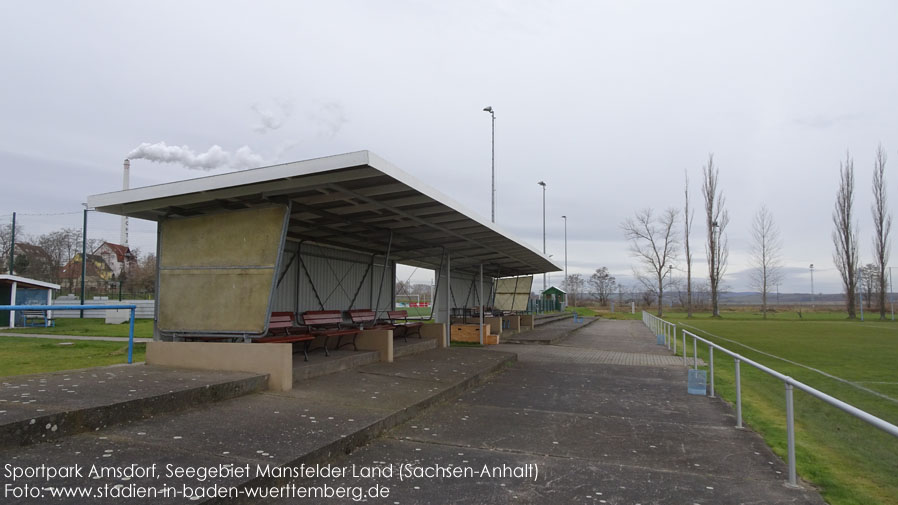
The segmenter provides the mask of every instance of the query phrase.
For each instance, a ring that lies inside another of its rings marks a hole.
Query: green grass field
[[[844,313],[777,313],[764,320],[758,314],[747,312],[724,312],[722,318],[711,319],[708,314],[699,314],[688,320],[685,313],[667,313],[664,318],[696,334],[886,420],[898,425],[898,323],[868,319],[864,322],[846,320]],[[797,469],[802,478],[815,484],[829,503],[841,505],[898,504],[898,439],[887,434],[796,389],[795,396]],[[778,455],[786,459],[785,391],[782,383],[750,366],[742,365],[743,417],[747,425],[761,434]],[[735,401],[733,359],[715,352],[715,384],[718,395],[731,402]],[[854,385],[830,378],[800,365],[817,369],[850,382]],[[708,347],[699,343],[699,357],[708,361]],[[748,349],[740,344],[795,362],[791,363]],[[687,338],[687,351],[692,356],[693,343]],[[679,333],[678,351],[682,352],[682,337]],[[865,388],[890,398],[884,398],[860,388]]]
[[[127,338],[129,333],[129,323],[125,323],[113,325],[106,325],[103,319],[88,318],[84,319],[74,318],[61,318],[56,320],[56,326],[47,328],[42,327],[28,328],[19,328],[4,330],[2,332],[17,333],[24,333],[56,335],[89,336],[120,337]],[[135,338],[153,338],[153,319],[135,319]]]
[[[0,377],[57,371],[127,363],[127,342],[83,341],[72,340],[70,345],[59,345],[66,340],[25,338],[21,337],[0,337]],[[133,362],[143,361],[145,357],[145,344],[134,344]]]

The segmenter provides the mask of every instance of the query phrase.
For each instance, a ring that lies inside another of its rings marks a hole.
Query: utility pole
[[[812,310],[815,310],[815,300],[814,277],[814,265],[810,264],[811,288],[811,294]]]
[[[542,198],[543,216],[543,254],[546,255],[546,208],[545,204],[546,184],[544,181],[539,181],[538,185],[542,186],[543,191],[542,192],[543,200]],[[547,289],[546,281],[547,277],[544,271],[543,278],[543,292]]]
[[[565,300],[567,301],[569,295],[568,291],[570,291],[568,281],[567,252],[567,215],[560,216],[564,219],[564,247],[565,255],[564,259],[565,265],[565,276],[563,285],[566,292]]]
[[[15,245],[15,240],[16,218],[16,214],[14,211],[12,214],[12,225],[11,242],[11,246],[9,256],[9,274],[12,275],[14,274],[14,267]],[[15,299],[10,302],[15,304]]]
[[[492,160],[491,165],[492,168],[491,173],[491,221],[495,224],[495,201],[496,197],[495,176],[495,116],[494,111],[491,106],[487,106],[482,110],[491,113],[492,131],[491,149],[492,153],[491,156]]]

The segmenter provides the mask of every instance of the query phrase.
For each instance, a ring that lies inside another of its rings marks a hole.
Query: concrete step
[[[45,464],[57,468],[81,465],[85,475],[68,475],[48,480],[40,475],[16,480],[17,487],[27,484],[41,488],[107,487],[154,489],[160,494],[129,498],[127,503],[260,503],[248,498],[224,499],[204,497],[195,500],[181,494],[182,486],[225,489],[266,488],[287,482],[284,478],[258,473],[258,469],[294,467],[334,461],[339,455],[347,454],[439,402],[446,401],[478,385],[513,362],[517,355],[482,349],[460,348],[431,350],[400,358],[391,363],[379,362],[303,381],[291,391],[260,393],[92,433],[85,433],[59,440],[56,444],[39,444],[24,448],[0,449],[0,460],[13,462],[17,468],[35,468]],[[110,468],[155,468],[155,475],[91,478],[87,472],[93,464]],[[247,468],[247,474],[230,474],[201,479],[187,475],[166,475],[167,466],[183,469]],[[36,503],[32,497],[13,498],[3,503]],[[107,497],[90,503],[121,503],[121,498]],[[81,497],[52,503],[84,503]],[[161,495],[163,486],[178,492]]]
[[[561,312],[563,313],[551,314],[544,314],[538,315],[534,317],[534,327],[538,327],[556,322],[561,321],[572,318],[572,313],[568,312]]]
[[[294,354],[293,379],[294,384],[317,377],[355,368],[380,361],[379,353],[375,351],[363,351],[335,350],[330,352],[330,356],[326,356],[322,353],[312,353],[308,362],[303,361],[302,354]]]
[[[185,370],[137,364],[122,366],[112,366],[52,373],[9,377],[2,380],[0,391],[0,448],[20,446],[55,440],[82,432],[97,430],[261,391],[266,388],[267,376],[255,373]]]
[[[413,337],[406,343],[400,339],[394,340],[394,359],[438,348],[436,339],[418,339]]]

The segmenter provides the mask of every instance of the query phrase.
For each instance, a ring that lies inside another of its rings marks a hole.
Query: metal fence
[[[140,319],[153,319],[155,312],[155,300],[85,300],[85,303],[98,308],[84,310],[84,318],[97,318],[102,319],[106,317],[106,309],[114,305],[134,305],[136,308],[135,318]],[[53,305],[80,305],[80,300],[76,297],[60,297],[53,301]],[[80,312],[61,311],[53,316],[58,319],[67,318],[80,318]]]
[[[659,345],[664,344],[676,354],[676,325],[655,316],[643,310],[642,315],[643,323],[657,336]]]
[[[742,397],[740,371],[740,363],[745,363],[783,382],[785,389],[785,398],[788,462],[788,481],[790,486],[797,486],[796,478],[794,412],[793,403],[793,389],[799,389],[816,398],[880,429],[893,436],[898,437],[898,427],[886,421],[781,373],[683,329],[682,331],[684,364],[688,366],[686,341],[687,336],[693,338],[693,367],[698,369],[697,342],[701,341],[709,346],[709,371],[710,397],[715,397],[714,384],[714,353],[715,349],[733,358],[735,370],[736,408],[737,428],[742,428]],[[659,323],[653,322],[656,328]],[[646,323],[649,328],[654,328]]]

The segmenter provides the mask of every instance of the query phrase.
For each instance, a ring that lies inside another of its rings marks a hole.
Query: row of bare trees
[[[885,319],[886,272],[890,251],[890,235],[892,220],[888,210],[885,177],[885,169],[887,157],[880,144],[875,152],[872,188],[874,199],[871,209],[874,224],[873,249],[874,262],[863,269],[859,268],[858,239],[859,227],[853,211],[854,197],[854,163],[850,153],[846,153],[845,163],[840,163],[840,182],[832,218],[834,226],[832,237],[835,248],[833,260],[840,273],[844,291],[847,297],[847,309],[849,318],[855,318],[857,309],[856,302],[859,279],[862,275],[870,287],[868,295],[876,293],[881,319]]]
[[[880,144],[875,154],[872,190],[874,199],[871,209],[874,224],[873,247],[874,262],[865,267],[863,273],[859,267],[858,242],[858,225],[854,212],[854,162],[849,153],[840,165],[840,183],[832,216],[834,227],[832,237],[835,248],[833,259],[842,279],[849,318],[856,317],[856,299],[859,281],[864,281],[868,296],[876,294],[881,319],[885,319],[886,272],[890,251],[891,216],[888,210],[885,178],[886,154]],[[659,214],[648,208],[637,211],[634,217],[626,219],[621,226],[630,245],[630,251],[639,264],[634,273],[639,282],[661,300],[673,277],[672,271],[678,267],[680,248],[683,244],[686,279],[686,310],[691,318],[693,307],[692,252],[690,240],[694,212],[690,207],[688,172],[684,190],[685,202],[682,214],[684,223],[682,241],[675,230],[681,211],[672,207]],[[707,236],[705,245],[712,314],[719,317],[719,294],[728,263],[728,245],[726,231],[729,220],[723,193],[719,186],[718,169],[711,154],[702,170],[702,188]],[[767,298],[771,288],[782,280],[782,239],[772,214],[763,204],[755,214],[751,227],[751,287],[761,293],[762,311],[766,319],[768,308]],[[663,304],[658,303],[658,316],[663,315]]]
[[[680,244],[684,245],[686,275],[686,306],[688,314],[692,315],[693,306],[692,251],[690,239],[694,213],[690,208],[689,180],[687,172],[684,192],[685,202],[683,213],[684,224],[682,243],[677,228],[680,211],[672,207],[657,215],[651,207],[637,211],[634,217],[626,219],[621,226],[630,245],[630,250],[640,266],[634,270],[635,277],[647,290],[651,290],[659,300],[664,300],[664,290],[672,283],[674,269],[678,267]],[[714,316],[719,316],[718,297],[728,261],[728,245],[726,231],[730,216],[725,208],[725,198],[719,186],[719,175],[712,153],[702,171],[703,179],[702,186],[707,234],[705,249],[708,265],[712,312]],[[658,315],[663,316],[663,304],[658,303]],[[769,284],[765,279],[764,286]]]

